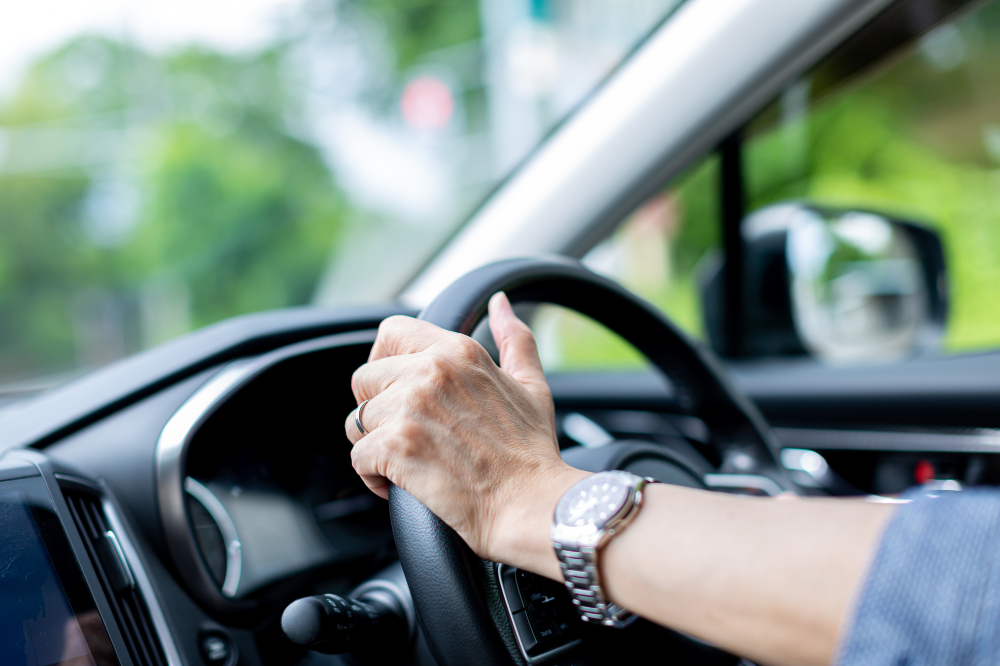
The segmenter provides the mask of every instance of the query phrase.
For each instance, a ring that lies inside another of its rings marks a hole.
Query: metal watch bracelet
[[[649,483],[657,483],[653,479],[640,477],[634,488],[631,504],[626,513],[606,532],[596,534],[594,539],[587,542],[561,543],[553,540],[552,544],[560,564],[566,587],[582,621],[597,623],[622,629],[638,618],[625,608],[607,599],[604,594],[598,563],[599,552],[613,536],[621,532],[635,517],[641,509],[643,488]]]

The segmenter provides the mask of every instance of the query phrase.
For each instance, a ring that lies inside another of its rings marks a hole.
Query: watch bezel
[[[641,500],[642,487],[646,480],[629,472],[618,470],[609,470],[591,475],[580,480],[565,492],[557,504],[553,515],[552,540],[567,544],[575,544],[581,547],[590,547],[597,548],[620,528],[620,524]],[[627,492],[618,509],[599,524],[596,523],[578,526],[560,522],[558,518],[560,510],[578,488],[594,482],[595,478],[604,475],[612,476],[627,486]]]

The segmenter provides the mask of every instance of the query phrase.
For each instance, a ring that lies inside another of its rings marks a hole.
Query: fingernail
[[[510,309],[509,301],[503,291],[499,291],[492,296],[490,300],[490,309],[499,308]]]

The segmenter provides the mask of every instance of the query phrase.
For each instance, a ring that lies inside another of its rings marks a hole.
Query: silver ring
[[[368,431],[364,427],[362,423],[362,413],[365,406],[370,400],[366,400],[361,403],[357,409],[356,414],[355,420],[356,426],[361,435],[364,436],[368,434]]]

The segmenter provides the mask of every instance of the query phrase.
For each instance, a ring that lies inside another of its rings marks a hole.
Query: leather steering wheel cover
[[[406,579],[429,646],[439,666],[481,665],[486,666],[509,666],[523,663],[491,572],[487,571],[484,562],[476,556],[458,534],[410,494],[392,484],[389,489],[389,506],[393,532]]]
[[[542,302],[563,306],[592,318],[626,339],[671,379],[681,408],[705,421],[716,445],[725,451],[746,453],[761,465],[749,471],[768,476],[784,489],[792,487],[778,461],[778,447],[757,408],[729,383],[712,355],[690,340],[659,311],[610,280],[594,273],[575,260],[561,258],[502,260],[471,272],[448,287],[419,314],[419,318],[468,336],[485,314],[490,296],[504,290],[512,302]],[[509,623],[498,621],[497,596],[487,590],[494,583],[463,540],[421,503],[400,488],[391,486],[389,501],[393,530],[400,557],[429,646],[440,666],[457,666],[474,663],[489,666],[509,666],[511,661],[524,662],[517,651],[512,649]]]

